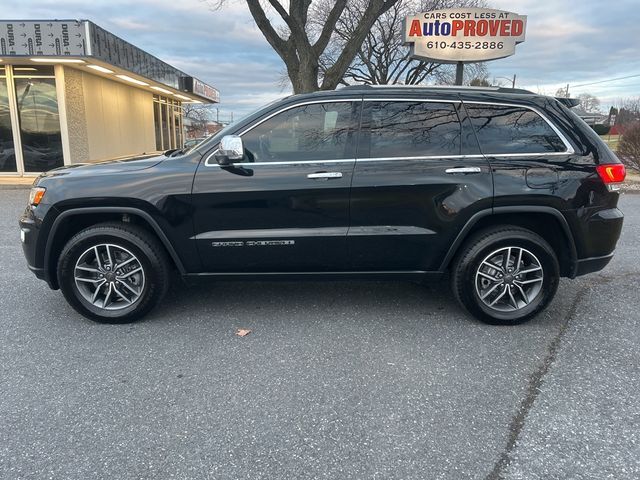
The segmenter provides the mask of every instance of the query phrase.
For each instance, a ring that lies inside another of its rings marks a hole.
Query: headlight
[[[43,187],[33,187],[30,192],[29,200],[29,204],[33,206],[36,206],[40,204],[43,198],[46,191],[47,190]]]

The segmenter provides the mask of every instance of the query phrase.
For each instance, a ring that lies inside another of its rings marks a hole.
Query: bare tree
[[[183,115],[185,119],[189,119],[191,125],[187,125],[187,133],[191,136],[198,137],[206,135],[206,125],[211,119],[211,109],[209,105],[189,103],[183,103],[182,105]]]
[[[474,77],[469,83],[469,85],[473,86],[486,87],[490,87],[491,83],[489,82],[488,78],[484,77]]]
[[[633,124],[640,121],[640,97],[619,98],[615,103],[614,108],[616,116],[615,119],[615,124],[626,126]]]
[[[346,71],[340,83],[345,85],[356,84],[420,84],[429,81],[440,84],[453,83],[456,68],[452,65],[413,59],[410,55],[409,48],[404,45],[403,21],[405,17],[423,11],[461,7],[482,7],[486,5],[483,0],[400,0],[376,19],[361,45],[352,63]],[[320,58],[320,74],[324,75],[342,49],[349,43],[354,31],[357,27],[359,18],[368,1],[364,0],[349,0],[336,24],[336,30],[328,47]],[[319,31],[325,24],[334,3],[334,0],[319,0],[310,11],[309,24],[312,31]],[[484,64],[472,64],[467,66],[465,74],[465,84],[475,77],[484,78],[487,71]]]
[[[339,84],[377,18],[395,5],[399,0],[369,0],[363,3],[354,22],[354,27],[349,36],[349,41],[344,43],[333,59],[330,65],[326,65],[320,78],[320,59],[327,48],[336,30],[336,26],[346,7],[349,0],[334,0],[322,26],[318,31],[308,28],[309,12],[313,0],[264,0],[244,0],[258,27],[268,42],[284,62],[295,93],[302,93],[320,90],[333,90]],[[220,9],[228,0],[208,0],[212,9]],[[269,17],[274,14],[279,18],[281,23],[274,23]]]
[[[637,171],[640,171],[640,123],[636,123],[626,129],[626,130],[622,136],[618,147],[617,154],[623,161],[626,164]]]
[[[584,109],[585,112],[590,113],[595,113],[599,112],[600,108],[600,100],[596,97],[588,93],[584,93],[577,96],[580,102],[580,106]]]

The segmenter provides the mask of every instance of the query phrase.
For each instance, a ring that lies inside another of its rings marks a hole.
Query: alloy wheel
[[[76,287],[84,299],[94,306],[105,310],[118,310],[126,308],[135,303],[141,298],[145,285],[145,273],[141,262],[132,252],[120,246],[112,244],[98,244],[89,248],[78,258],[74,270],[74,278]]]
[[[544,278],[544,272],[541,264],[537,257],[530,251],[521,247],[510,246],[498,249],[487,255],[477,268],[475,279],[476,292],[483,304],[491,309],[502,312],[512,312],[524,308],[536,299],[541,294]]]

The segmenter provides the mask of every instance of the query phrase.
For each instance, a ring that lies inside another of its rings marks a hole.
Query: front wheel
[[[479,232],[466,242],[452,267],[452,290],[458,301],[471,313],[483,322],[493,324],[518,324],[532,318],[545,308],[553,298],[557,290],[559,279],[559,267],[556,255],[552,247],[541,237],[533,232],[523,228],[512,226],[495,227]]]
[[[140,227],[113,223],[93,226],[80,232],[70,239],[63,249],[58,262],[58,281],[65,298],[76,311],[93,320],[104,323],[128,323],[140,319],[159,302],[166,292],[169,285],[169,267],[167,258],[163,248],[156,238]]]

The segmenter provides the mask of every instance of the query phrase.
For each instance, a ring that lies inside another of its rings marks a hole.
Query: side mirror
[[[244,156],[244,149],[243,142],[240,136],[234,135],[227,135],[222,138],[219,149],[215,156],[216,161],[221,165],[229,165],[243,160]]]

